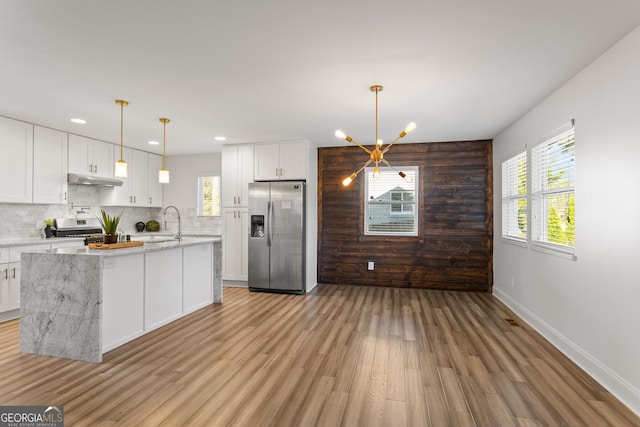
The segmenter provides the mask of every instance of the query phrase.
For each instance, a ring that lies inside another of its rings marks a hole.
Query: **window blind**
[[[527,152],[525,151],[507,160],[502,163],[502,237],[520,240],[526,240],[527,234]]]
[[[532,240],[539,243],[568,248],[575,248],[575,138],[574,129],[572,128],[534,147],[531,154],[532,158],[531,192]]]

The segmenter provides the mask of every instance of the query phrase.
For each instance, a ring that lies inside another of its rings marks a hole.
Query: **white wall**
[[[181,215],[183,232],[206,232],[221,234],[221,217],[197,217],[197,177],[202,176],[221,176],[221,153],[208,154],[188,155],[170,156],[166,158],[166,167],[170,172],[170,184],[164,186],[163,201],[163,206],[175,205],[180,211]],[[176,226],[172,228],[168,221],[168,228],[173,230]]]
[[[640,26],[552,95],[494,139],[494,210],[495,214],[494,271],[494,294],[513,309],[634,411],[640,415],[640,269],[640,222],[637,218],[640,211],[640,48]],[[576,118],[576,251],[578,259],[574,261],[506,243],[501,238],[501,163],[527,144],[531,147],[547,134],[572,118]]]
[[[307,178],[306,199],[306,291],[309,292],[317,286],[317,248],[318,226],[317,228],[318,215],[317,168],[317,147],[310,143],[309,146],[309,161],[307,169],[308,173]]]

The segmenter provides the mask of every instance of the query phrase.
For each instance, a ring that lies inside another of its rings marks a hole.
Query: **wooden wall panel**
[[[361,173],[348,188],[341,185],[342,179],[358,169],[367,159],[367,155],[357,147],[342,147],[320,148],[318,152],[319,196],[318,281],[324,283],[480,291],[490,292],[492,288],[493,207],[492,152],[492,140],[406,144],[395,145],[384,157],[394,165],[416,165],[420,168],[419,225],[419,236],[413,237],[364,236],[364,179]],[[367,261],[375,261],[375,271],[367,271]]]

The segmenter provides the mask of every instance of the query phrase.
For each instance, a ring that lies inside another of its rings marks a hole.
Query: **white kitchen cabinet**
[[[46,204],[67,204],[68,184],[67,174],[68,168],[68,134],[64,132],[38,126],[34,126],[33,172],[33,203]]]
[[[69,134],[68,149],[68,172],[86,175],[109,178],[113,178],[114,174],[114,146],[113,144],[73,134]],[[120,152],[118,146],[118,160]]]
[[[5,307],[8,306],[9,296],[8,298],[9,282],[9,270],[8,272],[9,248],[0,248],[0,313],[9,310]]]
[[[148,189],[148,207],[163,207],[163,184],[158,183],[158,172],[162,167],[162,156],[150,153],[148,155],[148,169],[147,173]]]
[[[9,203],[31,203],[33,191],[33,125],[25,122],[0,117],[0,202]]]
[[[148,153],[138,150],[132,150],[131,158],[131,171],[129,179],[129,188],[131,195],[132,204],[135,206],[149,206],[148,199]]]
[[[13,263],[0,264],[0,313],[9,311],[19,309],[20,305],[20,262],[11,262]]]
[[[50,249],[50,244],[38,244],[40,245],[20,246],[0,249],[0,313],[16,310],[20,308],[20,291],[21,269],[21,264],[20,260],[22,252],[26,250]],[[17,312],[14,316],[8,317],[0,316],[4,320],[17,317]]]
[[[291,142],[289,143],[256,144],[254,151],[255,155],[254,160],[254,180],[259,181],[282,180],[307,180],[308,147],[306,142]]]
[[[180,317],[182,313],[182,248],[177,248],[145,253],[145,275],[144,326],[145,330],[155,329]]]
[[[123,159],[128,165],[128,176],[125,178],[118,178],[123,181],[123,185],[119,187],[104,187],[100,189],[100,203],[104,206],[125,206],[148,207],[154,206],[158,207],[162,207],[162,195],[158,196],[155,186],[153,187],[154,195],[150,195],[150,171],[149,160],[150,156],[159,157],[143,151],[124,147],[123,152]],[[114,163],[121,157],[118,149],[114,158]],[[155,182],[157,183],[157,170]],[[153,204],[153,198],[157,199]]]
[[[248,236],[249,232],[248,209],[223,209],[223,279],[227,280],[244,281],[248,281]]]
[[[221,176],[222,198],[222,208],[246,208],[248,205],[248,184],[253,182],[254,162],[254,145],[234,145],[232,146],[223,146],[222,157],[222,172]]]
[[[144,254],[136,254],[123,256],[104,258],[103,263],[102,304],[102,351],[106,352],[141,335],[144,330],[143,306],[144,302],[144,285],[145,281],[144,272]]]
[[[100,197],[100,204],[103,206],[130,206],[134,205],[130,190],[130,184],[132,175],[136,167],[132,163],[132,149],[128,148],[123,148],[122,153],[122,158],[128,165],[128,177],[119,177],[117,178],[123,182],[122,186],[112,187],[102,187],[99,189]],[[118,147],[117,154],[112,154],[112,163],[120,159],[120,151]]]
[[[189,246],[183,247],[183,314],[194,311],[212,303],[213,301],[213,280],[214,276],[213,253],[213,244]]]

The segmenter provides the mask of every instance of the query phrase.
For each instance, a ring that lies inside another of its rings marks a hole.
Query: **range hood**
[[[118,179],[92,176],[74,173],[68,173],[68,183],[71,184],[85,185],[106,186],[118,187],[123,185],[123,181]]]

